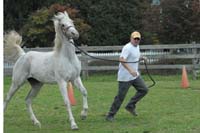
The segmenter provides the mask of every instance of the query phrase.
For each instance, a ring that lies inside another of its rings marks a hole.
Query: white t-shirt
[[[140,56],[140,52],[139,45],[135,46],[132,45],[130,41],[129,43],[128,43],[124,46],[120,55],[120,57],[124,57],[122,58],[126,59],[127,62],[134,62],[139,60]],[[117,80],[120,81],[128,81],[136,79],[137,77],[132,76],[124,66],[120,63],[119,65],[118,76]],[[135,63],[128,63],[128,65],[132,68],[133,68],[134,71],[136,71],[138,76],[139,76],[138,68],[139,62]]]

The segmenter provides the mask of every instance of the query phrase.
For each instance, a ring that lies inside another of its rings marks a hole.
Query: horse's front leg
[[[66,105],[69,117],[69,120],[71,125],[71,129],[75,130],[79,128],[78,127],[76,123],[75,122],[71,109],[70,100],[69,102],[68,93],[66,88],[67,86],[67,82],[63,80],[59,81],[58,80],[58,84],[60,89],[61,94],[63,97],[65,105]]]
[[[83,110],[81,112],[81,117],[83,120],[86,119],[87,115],[88,108],[87,95],[87,91],[85,87],[83,85],[80,77],[78,77],[78,78],[74,80],[74,82],[75,86],[79,89],[83,96]]]

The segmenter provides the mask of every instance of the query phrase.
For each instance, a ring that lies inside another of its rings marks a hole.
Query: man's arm
[[[122,64],[128,71],[132,76],[136,77],[137,76],[137,72],[128,65],[128,63],[124,63],[122,62],[127,62],[125,61],[127,60],[122,57],[120,57],[119,60]]]

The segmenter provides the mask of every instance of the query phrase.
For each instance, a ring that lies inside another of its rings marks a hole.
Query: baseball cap
[[[140,38],[141,40],[141,35],[138,31],[134,31],[133,33],[132,31],[131,37],[134,38]]]

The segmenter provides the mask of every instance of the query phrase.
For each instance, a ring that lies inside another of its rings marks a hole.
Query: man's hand
[[[137,72],[133,71],[130,72],[133,77],[136,77],[137,76]]]
[[[145,61],[143,62],[147,62],[148,58],[146,56],[142,56],[141,59]]]
[[[127,69],[130,74],[134,77],[138,76],[137,72],[132,69],[128,64],[129,63],[122,63],[127,61],[122,57],[120,57],[119,61],[121,61],[122,65]]]

